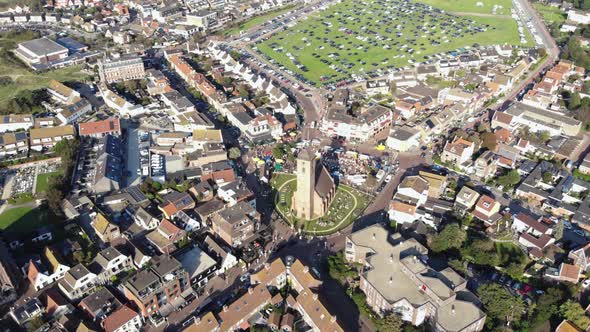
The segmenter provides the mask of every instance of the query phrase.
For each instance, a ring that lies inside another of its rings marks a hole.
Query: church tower
[[[314,212],[315,171],[316,162],[314,153],[306,149],[302,149],[299,154],[296,161],[297,183],[297,188],[292,198],[292,203],[291,205],[294,213],[297,218],[308,220],[313,218]]]

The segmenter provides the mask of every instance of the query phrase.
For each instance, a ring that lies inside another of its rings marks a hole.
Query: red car
[[[519,290],[519,294],[524,295],[531,292],[533,289],[530,285],[526,284]]]

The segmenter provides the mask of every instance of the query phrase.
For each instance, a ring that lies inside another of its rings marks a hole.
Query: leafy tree
[[[481,135],[482,147],[487,149],[494,152],[497,147],[497,138],[495,134],[490,132],[485,132]]]
[[[570,321],[580,328],[586,330],[590,325],[590,318],[586,314],[584,310],[579,303],[569,300],[560,306],[560,312],[564,318]]]
[[[357,271],[346,262],[344,256],[342,252],[339,252],[336,254],[328,257],[328,263],[329,273],[330,277],[338,281],[343,285],[347,279],[351,279],[357,277],[358,275]]]
[[[451,249],[460,249],[467,236],[466,231],[462,229],[459,224],[449,224],[438,234],[431,237],[430,248],[435,252],[442,252]]]
[[[396,313],[393,312],[388,314],[379,322],[381,323],[379,329],[380,332],[397,332],[402,331],[403,323],[403,322],[400,316]]]
[[[568,104],[568,109],[570,110],[574,110],[578,109],[581,105],[581,99],[580,94],[576,92],[571,95]]]
[[[229,158],[234,160],[239,158],[241,156],[241,152],[239,148],[235,147],[233,147],[228,150]]]
[[[519,320],[523,314],[524,304],[520,297],[516,297],[509,293],[507,289],[498,284],[493,283],[489,284],[485,284],[479,287],[477,291],[481,301],[489,317],[500,322],[510,322]]]
[[[553,176],[551,172],[550,172],[547,171],[542,173],[542,178],[543,182],[548,183],[550,183],[549,184],[553,182]]]
[[[275,145],[272,149],[272,154],[275,159],[281,159],[285,157],[286,152],[283,144],[277,144],[279,145]]]
[[[538,298],[535,309],[533,313],[530,325],[533,329],[544,324],[548,321],[555,315],[559,313],[559,306],[561,302],[563,302],[565,296],[565,292],[558,288],[548,288],[545,293]]]
[[[500,264],[501,262],[500,256],[496,250],[494,242],[489,239],[476,239],[461,250],[462,256],[470,260],[476,264],[481,265],[496,266]]]
[[[43,327],[44,322],[41,316],[37,316],[30,320],[29,324],[28,331],[35,331],[41,327],[42,325]]]
[[[520,174],[515,170],[510,170],[509,172],[504,175],[503,175],[498,178],[497,183],[505,187],[512,187],[519,183],[521,179]]]

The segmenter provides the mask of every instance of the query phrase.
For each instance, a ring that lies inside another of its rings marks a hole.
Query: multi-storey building
[[[78,132],[81,137],[91,137],[98,138],[103,137],[107,135],[120,136],[121,134],[121,130],[120,121],[118,117],[108,118],[108,119],[90,122],[82,123],[79,124]]]
[[[26,154],[29,149],[28,137],[26,132],[17,132],[15,133],[6,133],[0,134],[0,158],[7,156],[10,156],[18,154]]]
[[[96,285],[97,278],[96,274],[92,273],[82,264],[78,264],[67,271],[64,277],[58,283],[58,287],[67,298],[71,301],[75,301],[79,299],[93,291]]]
[[[131,56],[125,57],[119,59],[99,61],[99,74],[102,82],[109,83],[128,80],[141,79],[145,77],[145,71],[143,61],[140,57],[134,57]]]
[[[360,287],[366,296],[367,303],[378,315],[384,315],[390,312],[398,312],[402,319],[414,325],[419,325],[429,321],[432,331],[479,331],[483,329],[486,315],[478,306],[475,295],[466,289],[466,280],[450,268],[439,271],[435,271],[423,262],[428,250],[414,239],[404,239],[399,233],[391,234],[383,225],[375,225],[349,235],[346,240],[345,256],[348,261],[364,264],[365,269],[361,276]]]
[[[247,239],[253,236],[259,216],[255,209],[247,203],[242,201],[215,214],[212,219],[212,226],[213,232],[231,246],[239,246]]]
[[[135,303],[141,311],[142,315],[146,317],[159,312],[160,308],[165,305],[172,302],[179,297],[186,288],[190,286],[188,274],[182,267],[181,263],[172,257],[162,255],[152,258],[150,267],[139,272],[129,279],[124,285],[124,293],[127,298]]]
[[[41,151],[44,149],[49,149],[51,148],[60,141],[64,139],[73,139],[75,134],[74,126],[70,125],[64,125],[66,126],[53,127],[39,128],[35,128],[30,130],[30,149],[37,151]]]
[[[390,109],[380,105],[374,105],[354,116],[349,114],[346,106],[343,107],[339,106],[330,108],[322,120],[321,125],[322,132],[330,136],[337,136],[356,141],[366,141],[378,134],[390,129],[393,119],[393,113]]]
[[[10,114],[1,116],[0,117],[0,133],[10,131],[27,130],[33,127],[34,123],[33,114]]]

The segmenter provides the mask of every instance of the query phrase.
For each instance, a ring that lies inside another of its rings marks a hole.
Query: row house
[[[13,133],[0,133],[0,158],[21,154],[25,155],[29,149],[29,141],[28,136],[26,132],[17,132]]]
[[[0,133],[8,132],[12,132],[22,130],[28,130],[33,127],[34,123],[34,119],[32,114],[11,114],[5,115],[0,116]]]
[[[39,128],[35,128],[31,129],[29,133],[30,137],[30,149],[37,151],[41,151],[52,148],[59,142],[65,139],[74,139],[75,135],[75,128],[71,125],[63,125],[65,126],[53,127]]]

